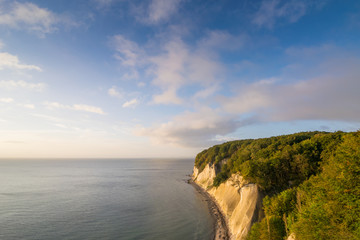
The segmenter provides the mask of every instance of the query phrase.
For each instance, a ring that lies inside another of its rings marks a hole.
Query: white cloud
[[[196,51],[192,52],[181,40],[176,39],[169,42],[165,46],[165,53],[151,58],[150,61],[153,64],[150,71],[154,77],[152,83],[160,88],[164,91],[160,94],[153,96],[153,102],[159,104],[179,104],[183,102],[177,94],[178,89],[187,85],[199,85],[207,87],[209,85],[219,81],[219,76],[218,76],[222,69],[222,67],[211,55],[207,55],[206,51]]]
[[[36,5],[32,3],[23,3],[7,1],[0,1],[0,6],[3,10],[0,10],[0,25],[5,25],[13,28],[22,29],[39,33],[42,36],[47,33],[53,32],[56,28],[55,26],[60,20],[58,16],[47,9],[41,8]]]
[[[127,66],[134,67],[142,63],[144,59],[143,60],[144,53],[135,42],[132,41],[125,38],[125,37],[121,35],[117,35],[112,38],[112,42],[115,48],[116,54],[115,53],[115,58],[121,62],[124,66]]]
[[[251,113],[257,116],[257,118],[266,121],[316,120],[330,120],[353,121],[359,121],[360,117],[360,94],[357,93],[360,88],[360,71],[358,67],[360,64],[360,59],[354,58],[336,58],[327,60],[316,67],[318,71],[324,70],[319,76],[301,80],[290,83],[279,81],[261,81],[243,86],[237,92],[236,96],[229,98],[225,98],[222,103],[225,110],[232,113],[241,114],[247,114]],[[311,68],[306,70],[313,71]]]
[[[179,90],[184,87],[193,86],[204,88],[204,91],[197,94],[196,98],[206,98],[203,96],[214,94],[218,88],[212,87],[222,81],[223,67],[217,58],[217,54],[215,49],[226,48],[223,46],[230,45],[240,47],[242,44],[242,40],[225,32],[213,31],[205,38],[197,43],[197,46],[191,47],[186,44],[179,38],[172,38],[158,48],[160,53],[151,55],[144,51],[145,48],[141,49],[137,43],[127,39],[121,35],[117,35],[112,38],[113,43],[116,52],[115,56],[120,61],[123,66],[128,68],[129,72],[124,75],[121,79],[140,79],[139,72],[145,72],[147,78],[152,78],[151,83],[161,90],[152,96],[152,103],[157,104],[180,104],[184,103],[184,99],[178,95]],[[108,93],[112,96],[117,95],[114,88]],[[139,86],[145,86],[145,82],[141,82]],[[235,44],[228,44],[231,42],[236,42],[240,42]]]
[[[181,114],[164,123],[148,127],[138,126],[135,131],[137,135],[150,137],[155,143],[165,143],[190,147],[204,147],[214,144],[223,139],[232,139],[228,136],[241,127],[260,122],[276,122],[306,120],[314,120],[359,122],[360,116],[360,96],[357,91],[360,87],[360,59],[352,57],[343,58],[336,55],[313,66],[319,72],[317,77],[311,77],[295,81],[286,81],[280,77],[262,79],[256,82],[243,84],[233,89],[235,96],[222,98],[219,109],[212,109],[208,107],[201,108],[196,111]],[[209,86],[193,96],[204,97],[211,96],[215,90]],[[316,72],[313,68],[307,71]]]
[[[61,109],[71,108],[71,106],[64,105],[57,102],[44,102],[44,104],[47,108],[52,109],[58,108]]]
[[[33,116],[39,118],[44,119],[48,121],[55,122],[64,122],[67,120],[59,118],[47,115],[41,114],[30,114]],[[43,104],[46,106],[46,103]],[[48,103],[48,104],[52,105],[49,103]],[[50,106],[49,108],[51,108]]]
[[[268,94],[264,94],[272,87],[275,86],[276,78],[271,78],[267,79],[264,79],[254,83],[250,84],[243,84],[237,92],[237,96],[230,98],[224,98],[223,103],[224,109],[228,112],[239,114],[251,113],[251,112],[256,110],[261,111],[259,110],[264,110],[272,104],[273,100]]]
[[[235,120],[233,115],[226,115],[218,110],[205,107],[196,112],[186,112],[180,115],[174,117],[171,121],[155,126],[149,128],[145,128],[140,126],[135,130],[135,134],[142,136],[148,136],[156,143],[162,143],[171,144],[189,147],[205,147],[213,144],[217,142],[217,139],[220,139],[224,137],[228,134],[234,132],[242,123]]]
[[[0,70],[6,69],[21,70],[31,70],[42,71],[42,69],[40,67],[33,65],[24,64],[20,63],[20,62],[17,56],[5,52],[1,52],[3,53],[0,53]]]
[[[6,26],[13,29],[23,30],[37,34],[40,37],[45,37],[45,35],[53,32],[57,30],[60,25],[64,26],[69,27],[79,26],[80,24],[73,20],[69,15],[65,15],[57,14],[45,8],[42,8],[35,4],[27,2],[22,3],[20,2],[9,0],[0,0],[0,25]]]
[[[140,87],[145,87],[146,85],[146,83],[144,82],[141,82],[137,83],[137,86]]]
[[[132,15],[140,22],[147,25],[154,24],[152,25],[158,24],[165,23],[178,12],[180,4],[183,0],[150,0],[146,1],[138,2],[135,4],[131,4]]]
[[[92,113],[101,114],[101,115],[105,114],[103,110],[101,108],[93,106],[82,104],[74,104],[73,107],[73,109],[79,111],[83,111]]]
[[[17,81],[11,80],[2,80],[4,81],[0,81],[0,88],[11,89],[23,88],[26,89],[37,91],[41,91],[45,89],[46,85],[43,83],[32,83],[26,82],[22,80]]]
[[[179,4],[180,4],[181,0],[152,0],[149,6],[148,13],[148,21],[151,23],[159,23],[159,22],[168,20],[169,18],[177,12]]]
[[[35,109],[35,105],[31,104],[20,104],[20,106],[21,106],[28,109]]]
[[[138,100],[135,98],[129,101],[127,101],[121,106],[124,108],[134,107],[138,104]]]
[[[146,43],[145,47],[141,47],[135,42],[128,39],[121,35],[117,35],[112,38],[112,43],[115,49],[115,56],[128,71],[123,75],[122,79],[151,79],[151,84],[159,88],[160,91],[156,92],[152,97],[151,103],[158,104],[184,104],[183,96],[179,95],[180,90],[186,87],[194,86],[202,88],[194,98],[205,98],[217,92],[218,88],[214,86],[219,84],[223,79],[224,71],[224,67],[218,59],[219,58],[218,51],[226,49],[238,49],[243,46],[246,36],[242,35],[234,36],[224,31],[209,31],[206,36],[192,47],[187,44],[179,37],[169,36],[170,40],[161,43],[151,42]],[[147,46],[153,46],[150,48],[154,50],[154,46],[158,46],[157,53],[146,51]],[[141,82],[139,87],[145,86],[145,82]],[[112,97],[116,94],[113,89],[111,91]],[[147,76],[140,76],[141,73]],[[190,99],[189,96],[185,96]]]
[[[306,14],[306,10],[312,3],[306,0],[263,0],[258,11],[255,15],[253,19],[253,23],[261,27],[273,28],[276,22],[280,19],[286,20],[286,21],[291,23],[296,22],[303,16]]]
[[[0,102],[5,103],[10,103],[14,101],[14,99],[12,98],[0,98]]]
[[[124,80],[129,80],[138,79],[139,77],[139,73],[136,69],[135,71],[135,68],[133,68],[128,72],[127,72],[123,75],[122,75],[121,79]],[[143,58],[143,62],[144,60],[146,58]]]
[[[119,89],[115,86],[113,86],[108,90],[108,94],[112,97],[118,98],[119,99],[128,98],[132,98],[132,99],[123,103],[122,106],[124,108],[129,108],[129,107],[133,108],[140,103],[139,102],[138,98],[139,94],[138,92],[126,92],[121,89]]]
[[[116,87],[117,86],[113,86],[109,89],[108,90],[108,94],[113,97],[122,98],[123,96],[123,94],[118,91]]]
[[[104,115],[105,113],[101,108],[94,106],[89,105],[81,104],[65,105],[57,102],[44,102],[44,104],[47,108],[52,109],[67,109],[71,110],[88,112],[97,114]]]
[[[197,52],[195,51],[188,60],[189,62],[188,71],[186,78],[189,83],[198,83],[207,86],[211,84],[217,83],[222,81],[220,75],[221,70],[222,72],[222,67],[221,63],[217,61],[215,57],[205,52]]]
[[[151,62],[155,65],[152,71],[155,77],[152,83],[165,89],[170,88],[177,88],[184,84],[186,80],[183,74],[185,71],[186,65],[189,58],[189,52],[187,48],[182,41],[176,40],[168,43],[165,47],[165,54],[161,55],[151,58]]]
[[[154,95],[153,98],[153,103],[158,104],[179,104],[183,103],[183,100],[178,97],[176,92],[176,88],[169,88],[165,90],[160,94]]]
[[[195,93],[194,98],[195,99],[203,99],[207,98],[211,96],[216,92],[219,90],[219,86],[218,85],[214,85],[209,87],[208,87],[199,91]]]

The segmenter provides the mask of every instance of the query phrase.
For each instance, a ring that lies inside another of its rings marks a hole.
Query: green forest
[[[242,140],[229,142],[215,146],[203,151],[196,156],[195,165],[201,172],[208,163],[216,165],[219,170],[214,180],[214,187],[218,186],[225,181],[234,173],[240,173],[245,179],[258,185],[264,195],[263,202],[264,218],[259,222],[253,225],[247,239],[252,240],[279,240],[286,239],[291,233],[295,234],[297,240],[311,240],[315,239],[324,240],[360,239],[360,131],[348,133],[340,132],[331,133],[323,132],[305,132],[275,137],[252,140]]]

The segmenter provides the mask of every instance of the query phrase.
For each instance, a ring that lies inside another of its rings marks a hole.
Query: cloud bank
[[[241,122],[233,118],[233,116],[227,116],[222,114],[217,110],[205,107],[195,112],[186,112],[174,117],[171,121],[148,128],[138,126],[134,133],[141,136],[148,136],[156,143],[161,143],[184,146],[187,147],[202,147],[217,143],[216,136],[223,136],[233,132],[244,123]]]
[[[155,54],[146,53],[145,47],[141,48],[137,43],[128,39],[121,35],[117,35],[113,37],[112,41],[115,51],[115,57],[121,64],[129,70],[128,74],[124,75],[126,79],[139,77],[139,71],[145,69],[146,75],[151,78],[151,84],[159,88],[160,92],[153,94],[152,101],[153,104],[176,104],[178,105],[183,103],[183,98],[179,96],[178,91],[183,88],[189,86],[196,86],[202,88],[198,94],[199,97],[204,97],[209,95],[215,93],[218,88],[213,86],[218,84],[223,70],[222,64],[218,61],[216,53],[208,49],[213,49],[217,46],[222,46],[231,38],[229,34],[221,32],[214,32],[198,43],[201,47],[192,48],[179,38],[173,37],[164,44],[163,46],[159,47],[159,53]],[[111,90],[114,95],[114,90]]]
[[[285,51],[298,58],[311,57],[314,53],[317,57],[320,52],[324,52],[324,57],[311,67],[305,65],[305,70],[316,76],[289,81],[282,75],[265,79],[261,79],[251,83],[243,83],[233,89],[233,96],[218,96],[218,108],[203,107],[192,112],[185,112],[164,123],[145,128],[137,129],[137,134],[148,136],[156,142],[169,143],[184,146],[207,146],[218,143],[217,139],[225,139],[241,127],[262,122],[286,122],[306,120],[324,120],[335,121],[358,122],[360,118],[360,95],[358,91],[360,87],[360,59],[344,53],[339,55],[339,50],[335,48],[322,46],[310,48],[305,52],[295,48]],[[294,72],[291,74],[298,75],[304,69],[300,68],[298,73]]]
[[[291,83],[284,83],[273,81],[261,81],[243,86],[241,90],[233,97],[224,99],[223,102],[224,109],[229,112],[241,114],[248,113],[253,113],[263,120],[270,121],[312,120],[330,120],[359,121],[360,117],[359,105],[356,103],[360,102],[360,95],[357,93],[360,88],[360,72],[359,68],[360,60],[355,58],[348,58],[350,59],[333,60],[323,63],[321,67],[327,69],[327,73],[309,79],[301,80]]]

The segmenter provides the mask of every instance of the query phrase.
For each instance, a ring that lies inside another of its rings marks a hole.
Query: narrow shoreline
[[[214,198],[206,191],[203,188],[193,181],[193,179],[189,179],[188,182],[190,184],[204,197],[209,209],[211,215],[214,221],[214,236],[211,238],[214,240],[230,240],[230,236],[226,220],[226,218],[220,209]]]

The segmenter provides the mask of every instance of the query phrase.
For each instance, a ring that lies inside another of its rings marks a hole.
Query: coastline
[[[211,215],[214,221],[214,235],[211,239],[218,240],[230,240],[230,236],[229,231],[226,220],[226,218],[220,209],[214,198],[206,191],[200,186],[193,181],[193,179],[189,179],[188,182],[190,184],[204,197],[209,209]]]

